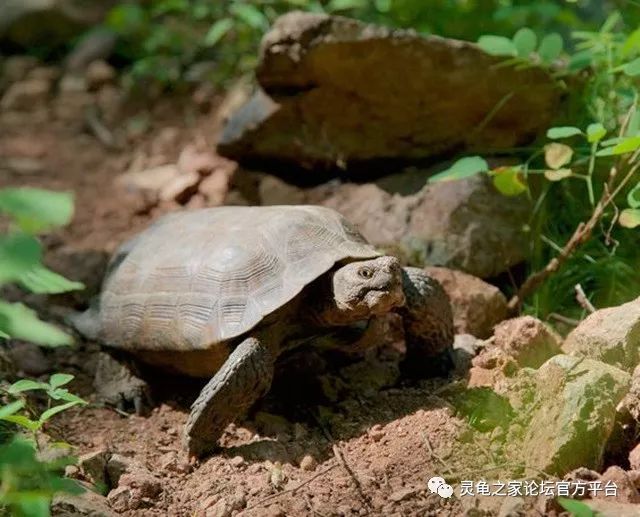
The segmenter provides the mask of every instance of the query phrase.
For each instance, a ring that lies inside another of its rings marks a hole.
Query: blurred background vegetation
[[[294,9],[343,15],[392,27],[413,29],[422,34],[433,34],[474,41],[484,34],[510,36],[523,26],[531,27],[539,37],[551,32],[561,33],[571,49],[570,32],[578,30],[595,30],[614,11],[625,12],[624,24],[635,28],[640,22],[640,11],[633,0],[352,0],[142,0],[110,2],[113,6],[108,13],[104,26],[91,29],[114,31],[119,37],[113,58],[116,65],[129,66],[134,78],[152,78],[173,88],[187,81],[200,79],[208,73],[214,81],[223,83],[241,73],[249,71],[255,66],[260,38],[277,16]],[[45,59],[57,57],[77,44],[77,39],[71,39],[61,46],[35,45],[27,50]]]

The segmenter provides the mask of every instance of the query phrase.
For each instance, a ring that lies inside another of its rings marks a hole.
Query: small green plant
[[[24,411],[25,407],[25,400],[18,400],[4,407],[0,415],[0,419],[17,425],[30,432],[35,440],[36,435],[53,416],[74,406],[87,404],[84,400],[68,391],[64,386],[73,380],[73,375],[57,373],[51,376],[48,382],[41,382],[29,379],[21,379],[10,386],[6,392],[12,397],[28,391],[44,391],[49,401],[49,407],[35,419],[30,418],[29,413]],[[61,401],[61,404],[51,405],[52,401]]]
[[[9,231],[5,234],[0,234],[0,286],[10,283],[16,283],[26,290],[36,293],[55,294],[83,288],[81,283],[70,281],[43,266],[42,261],[42,246],[37,237],[41,232],[65,225],[70,221],[73,213],[73,201],[70,194],[29,188],[7,188],[0,190],[0,214],[8,217],[10,221]],[[72,343],[71,338],[55,326],[39,320],[34,311],[19,303],[10,303],[0,299],[0,340],[12,338],[27,340],[38,344],[52,346],[68,345]]]
[[[60,492],[78,494],[84,491],[77,483],[63,477],[64,466],[75,464],[75,459],[70,457],[52,461],[43,460],[38,457],[39,445],[38,435],[46,424],[56,415],[75,406],[87,404],[84,400],[71,393],[64,387],[73,379],[73,375],[57,373],[51,376],[47,383],[28,379],[19,380],[6,390],[6,394],[13,400],[0,408],[0,421],[15,425],[22,429],[23,433],[14,433],[8,441],[0,442],[0,514],[3,508],[11,510],[12,515],[30,517],[46,517],[50,515],[49,508],[54,495]],[[33,409],[28,408],[22,394],[31,391],[43,391],[48,399],[48,408],[38,415]],[[60,404],[51,404],[59,400]]]
[[[45,517],[50,514],[49,507],[53,496],[60,492],[78,493],[83,491],[74,481],[63,478],[62,471],[66,465],[75,462],[70,458],[51,462],[38,458],[38,435],[53,417],[63,411],[86,402],[64,388],[74,377],[67,374],[53,374],[47,383],[26,379],[19,380],[0,394],[0,433],[0,515],[6,509],[12,515],[30,517]],[[42,265],[42,246],[36,235],[40,233],[66,224],[70,221],[73,211],[72,195],[31,188],[7,188],[0,190],[0,214],[9,220],[8,231],[0,236],[0,286],[13,282],[29,292],[48,294],[60,293],[82,288],[82,284],[70,281]],[[26,340],[45,346],[60,346],[72,344],[71,337],[56,327],[39,319],[34,311],[20,303],[10,303],[0,299],[0,344],[11,338]],[[48,398],[48,407],[38,415],[28,406],[23,394],[34,390],[44,392]]]
[[[521,307],[544,317],[555,312],[582,312],[573,299],[574,286],[580,284],[596,304],[607,305],[621,303],[635,297],[640,287],[637,277],[637,258],[638,235],[630,232],[640,224],[640,113],[638,109],[640,66],[640,29],[625,34],[621,16],[614,12],[597,31],[574,31],[575,51],[571,56],[561,56],[567,66],[554,72],[560,77],[582,70],[588,70],[582,114],[588,116],[574,124],[550,128],[543,143],[518,165],[491,169],[483,157],[473,156],[460,159],[448,169],[432,177],[430,181],[443,181],[483,174],[490,176],[496,189],[508,196],[526,195],[533,207],[527,228],[531,244],[529,259],[531,271],[525,282],[516,289],[510,301],[510,308],[515,311]],[[528,59],[531,66],[546,66],[558,59],[563,47],[562,41],[544,46],[545,37],[534,53],[536,39],[528,32],[519,31],[513,39],[499,38],[480,39],[481,46],[495,54],[510,56],[509,62]]]

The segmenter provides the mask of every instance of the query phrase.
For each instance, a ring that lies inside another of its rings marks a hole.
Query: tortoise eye
[[[372,270],[366,267],[365,267],[358,269],[358,274],[363,278],[368,279],[372,278],[373,274]]]

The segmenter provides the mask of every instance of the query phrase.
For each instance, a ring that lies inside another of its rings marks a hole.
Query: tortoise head
[[[396,307],[402,306],[405,302],[402,281],[401,267],[396,257],[384,256],[374,259],[351,262],[334,271],[331,278],[331,290],[333,298],[323,310],[321,316],[324,321],[332,325],[345,325],[377,315],[386,313]]]

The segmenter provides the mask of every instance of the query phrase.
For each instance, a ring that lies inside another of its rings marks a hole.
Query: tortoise
[[[198,457],[214,449],[226,426],[246,413],[252,405],[270,389],[274,371],[274,362],[281,353],[337,328],[349,327],[396,309],[402,314],[407,338],[408,356],[425,363],[452,346],[453,320],[449,301],[441,286],[419,268],[401,267],[397,258],[380,254],[338,212],[319,206],[234,207],[229,206],[171,213],[123,245],[111,259],[97,303],[73,321],[82,334],[133,354],[142,361],[193,376],[211,378],[193,404],[184,432],[184,443],[190,454]],[[139,397],[139,385],[130,390]],[[111,373],[102,382],[113,381]],[[121,396],[130,396],[123,387]]]

